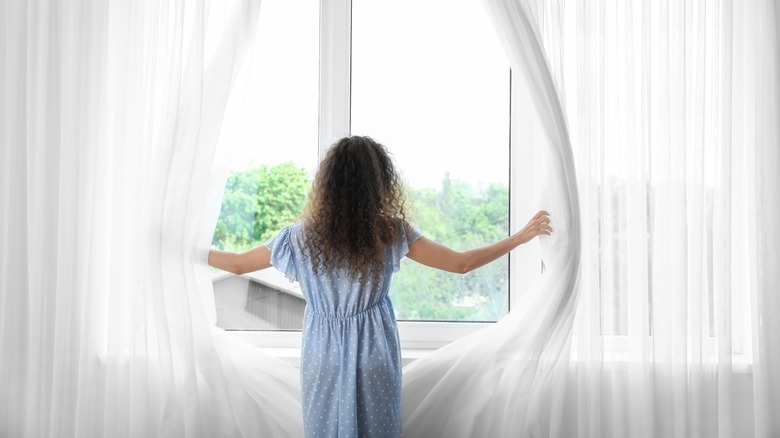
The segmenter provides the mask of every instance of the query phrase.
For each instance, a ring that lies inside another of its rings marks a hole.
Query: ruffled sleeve
[[[400,263],[409,251],[409,246],[417,240],[422,237],[422,234],[415,228],[405,221],[401,221],[402,236],[393,248],[393,272],[398,272],[400,269]]]
[[[298,277],[295,261],[295,255],[292,248],[290,240],[290,225],[283,228],[280,232],[263,244],[271,251],[271,264],[278,270],[283,273],[286,278],[291,281],[297,281]]]

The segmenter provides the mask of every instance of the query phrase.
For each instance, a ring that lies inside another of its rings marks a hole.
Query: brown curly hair
[[[333,267],[346,268],[351,279],[359,278],[362,284],[369,278],[378,279],[382,276],[387,246],[401,238],[402,226],[406,226],[405,197],[401,180],[385,147],[369,137],[353,136],[342,138],[329,149],[318,170],[304,215],[304,226],[306,238],[306,256],[311,260],[315,272]]]

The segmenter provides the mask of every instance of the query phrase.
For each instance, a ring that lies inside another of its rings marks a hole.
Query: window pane
[[[457,249],[467,249],[493,242],[508,234],[509,128],[510,69],[480,2],[435,0],[417,1],[387,1],[353,0],[352,19],[352,133],[359,135],[369,135],[384,144],[393,154],[407,184],[409,198],[412,203],[411,220],[427,237]],[[506,257],[465,276],[441,272],[407,261],[393,281],[391,293],[398,318],[420,320],[495,321],[508,310],[508,263]]]
[[[294,222],[301,213],[317,163],[319,2],[312,0],[291,2],[282,0],[263,0],[258,35],[250,62],[246,92],[233,98],[230,104],[239,106],[229,108],[222,133],[221,144],[230,144],[232,173],[228,179],[220,215],[213,240],[214,247],[231,251],[242,251],[260,245],[284,226]],[[290,284],[276,270],[268,269],[241,277],[215,273],[214,285],[219,327],[227,329],[301,329],[304,302],[297,285]]]

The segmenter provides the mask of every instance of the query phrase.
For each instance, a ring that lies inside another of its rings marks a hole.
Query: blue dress
[[[402,368],[399,339],[394,311],[388,293],[392,274],[400,269],[400,260],[408,253],[409,245],[421,237],[421,233],[410,227],[401,227],[404,231],[397,243],[387,248],[384,274],[378,282],[371,280],[362,285],[356,280],[351,280],[344,269],[333,269],[314,273],[309,260],[305,259],[302,252],[306,243],[302,221],[284,228],[264,244],[271,252],[271,264],[293,282],[298,280],[307,303],[304,314],[302,342],[301,369],[303,420],[306,437],[399,437],[401,433],[401,378]]]

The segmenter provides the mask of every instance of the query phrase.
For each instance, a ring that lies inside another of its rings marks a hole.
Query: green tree
[[[264,242],[285,226],[293,222],[299,217],[304,206],[310,185],[310,176],[304,169],[297,167],[292,163],[286,163],[273,166],[265,166],[234,173],[228,178],[219,219],[213,239],[213,245],[220,249],[234,251],[244,251]]]
[[[400,273],[394,277],[391,292],[399,319],[444,320],[497,320],[507,310],[508,274],[507,261],[505,257],[463,276],[434,270],[415,263],[404,263]],[[508,187],[499,184],[477,187],[445,177],[439,190],[427,189],[409,190],[408,195],[413,207],[412,222],[426,237],[457,249],[467,249],[489,244],[508,235]]]
[[[307,172],[291,163],[264,167],[233,173],[227,183],[221,212],[213,240],[214,246],[224,250],[243,251],[258,245],[298,218],[305,204],[311,182]],[[506,257],[468,274],[460,275],[439,271],[414,263],[404,262],[401,271],[392,279],[391,292],[399,319],[440,320],[497,320],[507,309],[508,273]],[[508,187],[498,184],[475,186],[445,176],[439,189],[408,189],[407,194],[411,207],[411,222],[427,237],[457,249],[467,249],[491,243],[506,236],[508,232]]]

